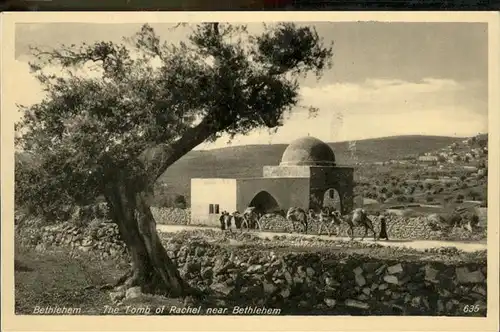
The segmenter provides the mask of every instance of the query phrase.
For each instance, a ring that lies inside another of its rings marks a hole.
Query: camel
[[[295,224],[298,223],[302,224],[304,231],[304,233],[307,233],[308,225],[308,216],[306,212],[301,208],[295,207],[290,207],[287,212],[286,217],[286,218],[292,225],[292,232],[296,231],[295,230]]]
[[[337,219],[336,223],[339,224],[344,221],[349,225],[350,233],[351,240],[354,240],[354,228],[362,226],[366,230],[361,240],[365,238],[369,229],[374,235],[374,239],[376,242],[377,238],[376,233],[373,226],[372,220],[368,216],[367,212],[362,208],[357,208],[349,214],[343,217],[339,212],[335,211],[333,215],[334,218]]]

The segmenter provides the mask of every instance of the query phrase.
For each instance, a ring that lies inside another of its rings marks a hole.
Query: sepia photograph
[[[64,19],[64,13],[56,20],[10,20],[10,34],[5,32],[2,69],[2,149],[2,176],[2,211],[8,196],[10,219],[2,212],[2,238],[11,245],[13,255],[1,258],[13,261],[13,311],[16,316],[218,316],[297,317],[428,317],[492,318],[498,311],[498,258],[490,262],[491,231],[498,233],[498,206],[492,211],[487,198],[498,204],[498,143],[498,125],[493,125],[491,103],[491,67],[491,20],[421,21],[359,20],[287,19],[285,15],[277,20],[238,19],[182,20],[92,20]]]

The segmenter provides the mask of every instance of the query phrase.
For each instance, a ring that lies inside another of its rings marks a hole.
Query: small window
[[[219,214],[219,204],[215,204],[215,214]]]
[[[213,204],[209,204],[209,214],[213,214],[214,212],[214,205]]]

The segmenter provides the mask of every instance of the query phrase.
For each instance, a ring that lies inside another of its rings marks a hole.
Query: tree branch
[[[155,182],[167,169],[170,166],[194,148],[209,138],[214,132],[214,123],[209,116],[206,116],[199,124],[189,129],[176,142],[169,144],[159,144],[142,152],[139,159],[144,165],[149,181]],[[217,128],[217,131],[223,130],[227,128]]]

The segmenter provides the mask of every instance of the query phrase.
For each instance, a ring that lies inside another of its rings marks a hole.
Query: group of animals
[[[288,211],[280,210],[266,214],[259,212],[257,208],[253,207],[249,207],[242,213],[236,211],[231,214],[226,211],[221,212],[220,220],[221,230],[231,230],[233,225],[238,229],[254,229],[258,227],[259,230],[263,230],[265,221],[276,215],[282,216],[291,223],[292,228],[292,232],[299,231],[301,227],[303,231],[306,235],[311,221],[319,223],[318,232],[320,236],[324,227],[329,237],[330,236],[332,227],[336,229],[336,234],[339,234],[340,225],[344,222],[349,226],[349,236],[354,240],[354,229],[362,226],[365,230],[362,240],[367,236],[369,229],[373,234],[375,240],[377,240],[377,235],[373,226],[373,223],[368,214],[363,208],[356,208],[350,213],[344,216],[338,211],[329,207],[324,207],[319,211],[315,211],[311,208],[307,213],[303,208],[293,207],[289,208]],[[386,221],[385,217],[381,215],[381,230],[379,238],[384,238],[388,240]]]

